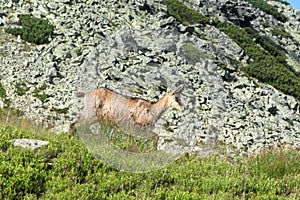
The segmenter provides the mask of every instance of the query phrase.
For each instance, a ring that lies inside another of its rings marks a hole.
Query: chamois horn
[[[172,91],[171,94],[173,95],[179,92],[183,89],[183,85],[181,85],[179,86]]]

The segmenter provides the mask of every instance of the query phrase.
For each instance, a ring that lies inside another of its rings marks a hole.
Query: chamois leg
[[[75,121],[71,122],[69,126],[69,131],[70,135],[75,135],[76,129],[77,131],[76,125],[76,123],[77,125],[80,120],[80,117],[78,116]]]
[[[152,136],[154,148],[157,150],[158,143],[159,137],[157,134],[153,134],[153,136]]]
[[[76,131],[75,124],[74,122],[69,125],[69,129],[68,134],[70,134],[70,136],[74,136]]]
[[[151,131],[151,136],[146,138],[146,140],[142,143],[142,147],[144,147],[145,144],[151,141],[152,143],[151,151],[152,150],[157,150],[158,141],[159,137],[158,135],[152,132]]]

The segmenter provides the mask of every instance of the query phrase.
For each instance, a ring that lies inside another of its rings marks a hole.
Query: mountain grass
[[[166,167],[152,172],[144,173],[121,172],[110,167],[93,156],[76,136],[68,134],[57,134],[26,125],[16,127],[8,124],[19,120],[18,115],[8,114],[5,110],[0,113],[1,119],[8,119],[0,125],[0,199],[300,199],[300,155],[298,151],[280,149],[276,150],[267,150],[256,156],[230,158],[215,156],[200,159],[194,157],[184,156]],[[45,140],[49,141],[49,146],[33,151],[13,146],[10,141],[17,138],[27,138]]]

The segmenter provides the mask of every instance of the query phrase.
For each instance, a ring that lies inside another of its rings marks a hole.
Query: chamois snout
[[[183,89],[183,85],[181,85],[178,87],[170,93],[169,94],[169,104],[170,102],[169,106],[178,111],[182,111],[184,108],[184,107],[180,99],[180,93]]]

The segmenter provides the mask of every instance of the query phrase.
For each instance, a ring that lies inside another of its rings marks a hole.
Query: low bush
[[[26,41],[31,43],[40,44],[49,43],[49,36],[50,38],[53,32],[54,26],[49,23],[48,20],[37,18],[27,15],[20,15],[18,24],[22,26],[21,28],[7,28],[5,31],[16,36],[20,35],[22,39]]]
[[[3,106],[8,106],[9,104],[9,99],[7,97],[6,91],[4,87],[2,85],[0,81],[0,98],[4,103],[5,105]]]
[[[285,22],[289,19],[282,14],[278,12],[277,8],[267,3],[267,1],[263,0],[244,0],[246,1],[253,5],[255,7],[263,11],[268,14],[272,15],[273,17],[279,21],[284,22]],[[277,0],[278,1],[282,3],[285,1]]]
[[[273,86],[277,89],[285,93],[293,96],[300,101],[300,77],[291,71],[288,67],[285,59],[283,55],[285,53],[279,48],[277,48],[269,42],[260,36],[253,30],[250,28],[242,29],[237,26],[224,23],[220,23],[216,26],[222,31],[226,33],[231,39],[242,47],[245,51],[248,56],[254,60],[246,66],[242,68],[246,73],[264,83],[269,84]],[[255,43],[253,39],[257,40]]]
[[[44,102],[50,97],[52,96],[46,93],[45,93],[44,89],[45,90],[47,89],[47,85],[45,83],[39,87],[36,87],[33,92],[33,97],[39,98],[38,99],[42,102]]]
[[[210,18],[204,16],[197,11],[194,10],[189,8],[183,4],[183,3],[177,0],[164,0],[163,3],[168,6],[168,14],[175,17],[177,19],[182,23],[186,25],[187,24],[193,24],[197,23],[201,24],[205,24],[209,22]]]
[[[6,91],[3,87],[0,81],[0,98],[6,98]]]
[[[293,36],[289,33],[282,29],[281,28],[273,27],[272,32],[272,34],[278,37],[280,37],[289,38],[293,40]]]
[[[19,82],[15,84],[16,93],[18,96],[22,96],[30,89],[26,82]]]

